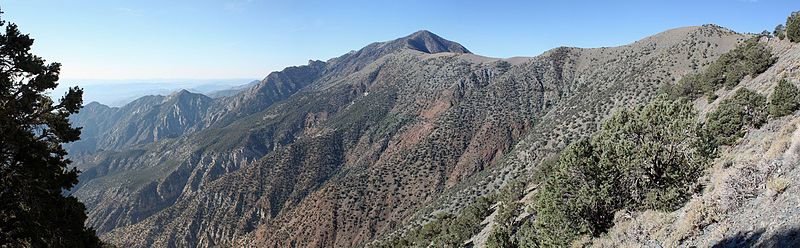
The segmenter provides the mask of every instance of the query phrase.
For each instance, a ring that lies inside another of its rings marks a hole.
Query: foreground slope
[[[717,159],[701,183],[706,186],[705,190],[687,203],[683,208],[673,212],[663,212],[653,211],[617,214],[615,227],[605,236],[589,241],[600,247],[638,246],[655,247],[689,246],[706,247],[791,247],[800,245],[800,214],[797,182],[800,178],[800,128],[800,115],[796,112],[787,116],[773,119],[760,128],[750,130],[742,139],[732,146],[723,149],[721,158]],[[721,101],[731,97],[740,88],[746,88],[765,95],[771,95],[779,81],[785,79],[794,84],[800,83],[800,46],[786,40],[770,39],[768,44],[779,59],[773,66],[755,78],[746,78],[734,88],[718,92],[720,98],[709,103],[706,99],[699,99],[696,104],[702,112],[713,111]]]
[[[326,62],[318,61],[272,74],[250,90],[218,101],[204,110],[199,127],[164,140],[147,140],[138,145],[84,156],[76,160],[85,171],[85,183],[75,192],[89,207],[90,221],[110,242],[123,246],[213,246],[239,244],[271,246],[352,246],[366,243],[382,235],[401,229],[432,209],[459,208],[474,197],[498,188],[515,175],[534,169],[538,161],[573,140],[595,130],[599,121],[618,107],[644,102],[655,96],[661,86],[699,69],[746,37],[713,25],[670,30],[626,46],[594,49],[558,48],[533,58],[496,59],[470,54],[466,48],[424,30],[394,41],[377,43]]]

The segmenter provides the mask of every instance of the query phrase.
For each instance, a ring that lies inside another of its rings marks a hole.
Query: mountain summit
[[[457,42],[449,41],[427,30],[420,30],[408,36],[389,42],[388,41],[389,47],[397,44],[401,44],[408,48],[419,51],[432,54],[435,53],[447,52],[458,53],[470,53],[470,51]]]
[[[388,54],[406,50],[412,50],[430,54],[447,52],[456,53],[470,53],[470,51],[457,42],[451,41],[443,38],[427,30],[421,30],[406,36],[390,41],[378,42],[372,43],[361,49],[356,51],[352,51],[346,54],[328,61],[330,68],[329,74],[334,77],[345,75],[359,70],[365,66]]]

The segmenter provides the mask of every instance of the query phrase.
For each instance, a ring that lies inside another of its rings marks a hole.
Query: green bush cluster
[[[525,187],[525,183],[518,181],[513,181],[509,183],[502,189],[497,197],[499,203],[498,210],[498,214],[496,218],[495,223],[506,225],[513,221],[513,218],[517,216],[519,213],[521,206],[518,201],[524,196]]]
[[[792,42],[800,42],[800,12],[793,12],[788,18],[787,16],[786,27],[785,26],[786,37]]]
[[[513,231],[512,226],[504,225],[496,225],[493,231],[487,239],[486,244],[486,248],[500,248],[517,247],[516,239],[514,241],[514,235]]]
[[[785,26],[782,24],[778,24],[775,28],[772,34],[776,37],[782,40],[785,38]]]
[[[524,248],[528,248],[539,247],[539,243],[537,240],[537,233],[535,227],[534,218],[529,218],[522,222],[514,235],[514,238],[516,242],[516,247]]]
[[[774,90],[769,103],[769,114],[775,117],[779,117],[791,114],[799,108],[800,108],[800,92],[798,89],[798,87],[784,79],[778,83],[778,84]]]
[[[493,225],[494,225],[493,231],[487,239],[486,247],[492,248],[515,247],[517,243],[514,237],[515,227],[514,219],[521,213],[522,205],[519,201],[524,195],[525,191],[525,183],[518,181],[512,181],[501,190],[497,198],[499,203],[497,213],[495,217]]]
[[[599,235],[612,226],[614,213],[623,209],[639,210],[646,209],[672,210],[681,206],[695,190],[696,180],[711,159],[697,145],[701,139],[694,109],[690,103],[684,100],[670,100],[660,98],[647,105],[631,110],[624,110],[613,115],[591,139],[583,139],[573,143],[563,151],[558,161],[553,167],[549,177],[541,184],[535,200],[536,220],[531,224],[523,225],[517,235],[520,245],[567,246],[574,238],[584,235]]]
[[[490,213],[489,209],[494,202],[488,197],[479,197],[474,203],[462,210],[458,216],[448,213],[441,213],[437,215],[435,219],[416,229],[410,231],[404,235],[387,241],[377,245],[377,247],[425,247],[429,246],[436,247],[461,247],[466,240],[480,231],[482,227],[480,224]]]
[[[705,130],[709,138],[713,138],[714,145],[733,145],[740,138],[744,135],[749,127],[759,127],[767,120],[766,102],[766,98],[762,95],[746,89],[742,88],[735,92],[733,97],[723,100],[719,105],[716,110],[708,115]]]
[[[754,77],[769,68],[776,60],[772,55],[771,50],[756,39],[748,39],[734,49],[722,55],[702,72],[685,76],[677,84],[666,89],[671,96],[696,98],[704,94],[711,96],[717,90],[723,87],[731,88],[736,85],[747,75]]]

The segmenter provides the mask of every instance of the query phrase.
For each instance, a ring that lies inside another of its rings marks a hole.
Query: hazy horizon
[[[78,86],[82,88],[84,92],[83,96],[84,104],[96,102],[113,107],[119,107],[143,96],[152,95],[168,95],[176,91],[184,89],[194,93],[199,93],[208,95],[217,92],[237,88],[248,84],[259,79],[251,79],[115,79],[111,80],[95,79],[85,79],[81,80],[71,79],[61,79],[57,88],[51,92],[51,96],[58,97],[62,96],[66,92],[69,87]]]

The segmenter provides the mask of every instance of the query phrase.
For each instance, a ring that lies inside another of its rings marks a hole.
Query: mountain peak
[[[432,36],[437,37],[439,36],[435,34],[428,30],[422,29],[415,32],[410,35],[409,36],[409,37],[422,36]]]
[[[180,89],[182,90],[176,91],[174,92],[164,99],[164,101],[186,99],[186,100],[190,99],[203,98],[210,98],[202,94],[197,93],[193,93],[185,89]]]
[[[404,43],[405,47],[422,52],[429,53],[451,52],[456,53],[470,53],[470,51],[458,43],[443,38],[427,30],[420,30],[405,37],[395,40],[389,43],[395,43],[400,42]]]
[[[90,102],[83,107],[92,107],[107,106],[96,101],[92,101]]]
[[[184,95],[191,94],[188,90],[184,89],[182,89],[178,91],[172,94],[176,95]]]
[[[352,51],[339,57],[333,58],[327,62],[329,75],[344,75],[358,70],[384,56],[390,54],[403,50],[413,50],[429,54],[446,52],[457,53],[472,53],[460,44],[443,38],[427,30],[420,30],[407,36],[388,41],[372,43],[356,51]]]

